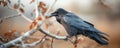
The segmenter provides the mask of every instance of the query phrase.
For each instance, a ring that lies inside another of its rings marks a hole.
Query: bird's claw
[[[68,39],[69,41],[70,36],[66,36],[66,39],[63,39],[67,41]]]
[[[66,41],[70,38],[67,36],[66,35],[66,39],[63,39]]]
[[[78,42],[79,41],[74,41],[74,44],[77,44]]]

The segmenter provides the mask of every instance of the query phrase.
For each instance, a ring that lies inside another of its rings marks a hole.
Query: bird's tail
[[[98,43],[102,45],[108,45],[109,43],[108,42],[108,38],[107,38],[103,35],[108,35],[102,32],[97,33],[99,32],[93,32],[95,33],[90,33],[88,37],[94,40]]]

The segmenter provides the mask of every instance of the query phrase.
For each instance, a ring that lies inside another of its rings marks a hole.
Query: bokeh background
[[[109,40],[109,42],[110,44],[106,46],[101,46],[96,43],[96,42],[85,37],[84,41],[81,41],[81,43],[79,43],[78,48],[120,48],[120,36],[119,38],[120,30],[120,0],[58,0],[54,6],[53,9],[53,11],[57,9],[58,8],[63,8],[67,10],[76,14],[83,19],[95,25],[96,28],[110,35]],[[14,38],[9,39],[9,38],[3,36],[4,33],[9,32],[9,31],[14,29],[18,32],[20,32],[18,33],[24,32],[29,30],[29,27],[30,23],[23,18],[19,16],[17,17],[15,17],[3,20],[3,21],[0,25],[0,35],[4,37],[6,39],[13,40]],[[29,18],[32,19],[35,17],[30,15],[32,14],[31,13],[35,7],[35,3],[31,4],[28,3],[31,1],[27,0],[21,0],[21,2],[25,5],[24,10],[25,8],[25,12],[24,15]],[[9,9],[6,7],[4,7],[0,5],[0,19],[6,16],[8,16],[16,14],[16,11],[14,10]],[[53,43],[54,47],[55,48],[73,48],[73,45],[69,42],[59,40],[55,40],[54,45]],[[61,31],[60,35],[66,35],[64,28],[58,23],[55,21],[53,25],[51,26],[51,30],[49,30],[53,32],[53,33],[57,31],[57,29],[60,29]],[[54,0],[43,0],[48,6],[54,2]],[[9,6],[13,7],[13,3],[14,4],[18,1],[16,0],[12,0],[12,5]],[[45,42],[44,44],[44,48],[48,48],[45,46],[48,46],[49,42]],[[40,36],[41,33],[36,33],[35,36]],[[38,44],[35,48],[39,48],[40,47],[36,47],[39,46]],[[56,18],[51,18],[54,19]]]

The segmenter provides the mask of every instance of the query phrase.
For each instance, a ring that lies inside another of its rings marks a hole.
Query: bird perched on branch
[[[107,34],[100,31],[95,28],[94,29],[94,25],[82,19],[73,13],[67,11],[61,8],[57,9],[55,12],[51,13],[51,16],[49,17],[55,16],[57,21],[61,24],[63,25],[66,30],[68,34],[68,36],[69,38],[73,36],[77,37],[76,38],[76,42],[78,37],[76,36],[78,35],[82,35],[90,38],[91,39],[95,40],[96,42],[102,45],[108,45],[108,39],[104,36],[109,36]]]

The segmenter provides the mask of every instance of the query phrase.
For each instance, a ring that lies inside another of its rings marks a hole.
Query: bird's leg
[[[68,38],[64,39],[65,41],[69,40],[70,36],[69,35],[65,37],[67,37]]]
[[[75,35],[74,47],[75,48],[77,47],[78,39],[77,35]]]
[[[78,38],[76,34],[74,44],[77,44],[78,42]]]

